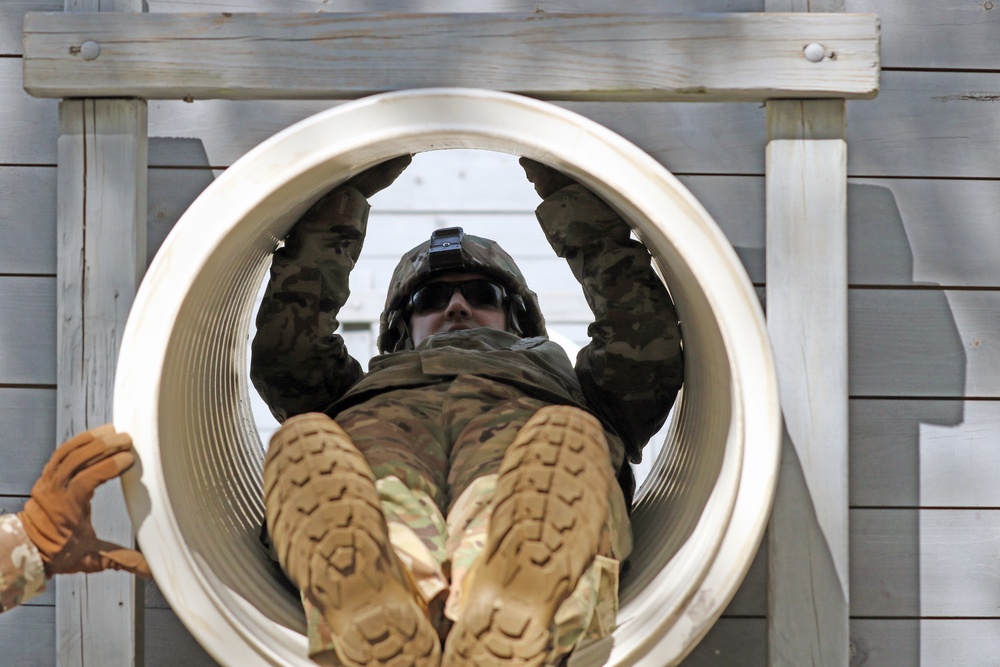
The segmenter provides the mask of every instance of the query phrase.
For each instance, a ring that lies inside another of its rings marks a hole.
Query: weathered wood
[[[1000,104],[989,104],[990,95],[1000,94],[1000,74],[986,73],[886,71],[882,75],[882,87],[876,100],[848,103],[849,173],[862,177],[1000,178],[1000,162],[996,158],[1000,137]],[[763,109],[753,104],[573,103],[559,104],[603,124],[640,146],[675,173],[762,175],[764,171]],[[258,101],[242,102],[218,100],[189,103],[164,101],[150,105],[151,166],[163,166],[224,168],[266,138],[293,123],[331,106],[329,102]],[[20,60],[0,57],[0,130],[5,138],[0,144],[0,164],[49,165],[55,164],[56,101],[30,97],[22,88]]]
[[[60,106],[58,205],[59,296],[57,310],[60,327],[58,344],[57,435],[61,441],[74,433],[110,421],[115,368],[121,334],[142,272],[145,268],[146,188],[146,104],[141,101],[115,100],[64,101]],[[64,576],[57,591],[59,652],[59,665],[139,664],[143,657],[137,651],[136,624],[141,622],[142,607],[136,603],[139,590],[134,576],[111,573]],[[100,487],[92,503],[94,528],[104,539],[127,545],[135,543],[117,480]]]
[[[544,99],[758,101],[778,97],[873,97],[878,91],[878,21],[874,15],[726,14],[655,15],[522,13],[518,14],[257,14],[74,15],[32,12],[25,17],[24,89],[38,97],[142,97],[148,99],[348,99],[382,91],[441,86],[478,87],[516,92]],[[805,45],[821,44],[827,56],[814,63],[803,55]],[[99,45],[99,56],[80,48],[85,42]]]
[[[864,617],[997,617],[996,592],[996,573],[1000,548],[1000,510],[955,510],[861,509],[852,511],[852,615]]]
[[[766,664],[767,649],[766,640],[766,621],[762,619],[733,619],[723,618],[718,621],[684,661],[679,664],[683,667],[762,667]]]
[[[64,3],[60,0],[7,0],[0,4],[0,56],[21,55],[23,44],[23,33],[22,28],[24,15],[28,12],[46,12],[61,11]]]
[[[0,433],[8,434],[0,442],[0,460],[4,461],[0,469],[0,496],[29,494],[35,479],[39,476],[55,440],[55,390],[48,388],[0,388]],[[12,510],[5,503],[3,509]]]
[[[930,289],[851,289],[850,294],[850,392],[856,396],[909,397],[1000,397],[1000,320],[1000,293],[993,291],[965,291]],[[50,278],[0,277],[0,309],[9,316],[0,319],[0,384],[54,385],[55,381],[55,320],[51,317],[55,307],[55,281]],[[361,296],[362,289],[356,286],[354,295],[363,305],[363,313],[351,321],[363,321],[384,304],[384,287]],[[552,302],[551,322],[562,309],[559,295],[540,290],[542,300]],[[578,319],[560,314],[559,319]]]
[[[852,665],[876,665],[880,667],[912,667],[916,665],[990,665],[1000,651],[1000,619],[851,619]],[[722,619],[682,665],[688,667],[740,665],[738,667],[762,667],[766,664],[765,651],[760,646],[765,620],[745,617],[741,619]]]
[[[209,656],[169,608],[147,608],[145,613],[144,660],[145,667],[176,667],[180,665],[187,667],[215,667],[218,663]]]
[[[3,315],[0,319],[0,384],[14,385],[55,384],[56,334],[53,316],[56,305],[56,286],[53,278],[11,276],[0,278],[0,311]]]
[[[234,12],[306,12],[329,11],[359,13],[406,12],[419,13],[427,11],[428,5],[421,0],[338,0],[334,3],[318,0],[211,0],[212,10]],[[481,12],[571,12],[582,13],[607,12],[609,8],[607,0],[576,0],[570,5],[559,0],[439,0],[433,3],[433,12]],[[761,12],[765,6],[763,0],[672,0],[668,3],[658,0],[632,0],[628,5],[628,12],[662,14],[667,3],[671,12]],[[149,11],[153,13],[183,13],[192,10],[189,0],[149,0]]]
[[[1000,406],[998,401],[926,400],[856,400],[851,400],[851,506],[880,507],[927,507],[994,508],[1000,507]]]
[[[3,664],[33,666],[52,665],[56,664],[56,654],[54,638],[56,633],[54,608],[49,606],[25,606],[0,614],[0,644],[3,648]]]
[[[850,614],[852,618],[996,618],[995,581],[1000,540],[1000,511],[993,509],[890,509],[864,508],[850,510],[851,562],[851,595]],[[767,582],[761,565],[766,565],[766,554],[760,553],[733,602],[724,613],[728,617],[765,617]],[[883,483],[891,485],[893,478],[889,477]]]
[[[850,345],[851,361],[850,392],[852,396],[961,397],[995,397],[1000,395],[1000,376],[994,370],[1000,362],[1000,291],[944,291],[919,289],[899,290],[856,289],[850,291]]]
[[[971,3],[964,0],[918,0],[907,2],[876,0],[842,0],[847,12],[878,12],[883,27],[881,47],[882,67],[924,69],[997,70],[997,64],[1000,60],[1000,42],[995,38],[1000,24],[1000,5],[989,1]]]
[[[36,167],[13,168],[0,166],[0,262],[0,274],[55,274],[55,229],[52,222],[55,218],[56,169],[52,168]]]
[[[832,666],[848,664],[848,505],[847,310],[846,145],[844,141],[844,103],[840,101],[808,102],[768,102],[767,188],[767,321],[778,375],[786,432],[778,484],[768,533],[769,597],[768,632],[768,660],[771,665],[823,664]]]
[[[0,58],[0,136],[5,137],[0,144],[0,164],[35,165],[51,165],[55,163],[55,146],[58,102],[51,100],[44,100],[31,97],[22,89],[22,61],[17,58]]]
[[[995,233],[995,212],[1000,209],[1000,180],[849,179],[848,186],[848,280],[853,285],[984,287],[1000,285],[1000,236]],[[418,155],[415,164],[390,188],[373,197],[372,234],[389,239],[426,239],[435,226],[459,224],[485,235],[507,233],[500,243],[520,257],[525,252],[552,255],[545,241],[533,233],[537,228],[532,211],[538,200],[513,156],[479,151],[465,151],[458,170],[443,152]],[[51,274],[55,272],[55,230],[43,221],[54,219],[55,168],[0,167],[0,236],[8,241],[0,245],[0,273]],[[764,178],[753,176],[696,176],[679,177],[714,217],[735,248],[754,283],[765,282]],[[171,227],[214,176],[211,169],[150,169],[147,250],[150,258]],[[154,141],[150,152],[163,154],[165,140]],[[365,254],[381,249],[381,243],[368,244]]]

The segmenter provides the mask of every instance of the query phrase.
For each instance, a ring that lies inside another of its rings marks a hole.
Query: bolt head
[[[821,44],[815,43],[811,43],[805,47],[803,52],[806,59],[812,62],[820,62],[825,56],[825,49]]]

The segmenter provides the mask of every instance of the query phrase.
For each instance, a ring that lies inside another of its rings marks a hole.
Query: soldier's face
[[[410,330],[413,343],[417,345],[430,336],[438,333],[484,327],[502,330],[507,330],[506,310],[502,301],[495,305],[489,297],[488,288],[482,285],[475,285],[467,289],[468,297],[457,287],[459,283],[489,280],[481,273],[464,273],[448,274],[432,281],[427,284],[453,284],[447,302],[441,308],[415,308],[410,316]],[[475,296],[471,296],[470,289],[481,290]],[[437,305],[431,300],[430,306]]]

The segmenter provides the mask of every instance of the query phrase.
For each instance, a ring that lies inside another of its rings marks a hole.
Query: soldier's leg
[[[460,620],[448,640],[443,664],[522,665],[549,664],[571,650],[579,640],[611,633],[617,604],[617,560],[629,550],[629,528],[623,500],[614,478],[606,440],[598,421],[585,412],[570,407],[543,407],[530,399],[514,396],[505,401],[493,396],[494,407],[469,420],[452,450],[452,483],[455,494],[448,516],[450,533],[449,548],[453,563],[449,615]],[[478,394],[489,395],[489,388],[478,387]],[[485,543],[485,556],[477,558]],[[472,573],[463,581],[470,564]]]
[[[372,470],[345,431],[325,415],[312,413],[287,420],[272,439],[264,467],[264,485],[268,527],[281,564],[289,578],[301,590],[310,627],[310,653],[317,662],[356,667],[380,665],[434,667],[439,663],[440,647],[436,631],[428,619],[415,583],[393,550]],[[318,645],[326,641],[332,646],[335,658]]]

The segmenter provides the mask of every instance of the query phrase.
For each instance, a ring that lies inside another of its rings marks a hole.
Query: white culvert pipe
[[[115,386],[114,422],[133,437],[142,464],[124,478],[126,499],[137,536],[161,590],[180,619],[216,661],[226,665],[309,665],[301,606],[257,543],[262,517],[261,468],[264,451],[250,412],[246,374],[247,332],[255,297],[276,244],[309,206],[335,184],[394,155],[444,149],[483,149],[530,157],[568,173],[600,195],[623,215],[655,258],[675,300],[682,322],[686,361],[685,388],[659,459],[637,496],[634,512],[635,551],[621,588],[620,624],[611,641],[577,653],[574,665],[667,665],[679,661],[710,628],[738,587],[760,543],[774,492],[781,430],[777,384],[760,304],[737,256],[710,216],[678,180],[642,150],[600,125],[554,105],[500,92],[465,89],[430,89],[387,93],[347,103],[302,121],[262,143],[230,167],[191,205],[162,246],[140,287],[124,334]]]

